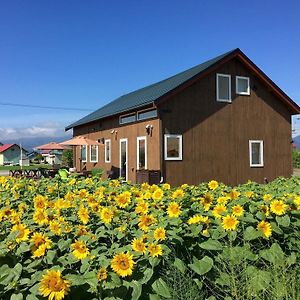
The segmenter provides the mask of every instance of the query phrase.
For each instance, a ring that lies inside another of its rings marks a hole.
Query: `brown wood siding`
[[[120,126],[119,123],[119,117],[117,116],[112,118],[74,128],[74,136],[81,135],[87,136],[89,138],[95,140],[100,140],[111,139],[111,163],[104,163],[104,145],[99,146],[98,163],[91,163],[88,149],[88,162],[82,164],[82,168],[89,170],[93,168],[100,168],[104,170],[104,177],[106,178],[109,171],[114,170],[119,177],[120,155],[119,151],[120,143],[120,139],[124,138],[128,138],[128,179],[136,183],[137,151],[137,137],[142,136],[146,136],[147,140],[147,166],[149,170],[160,170],[160,150],[159,146],[160,132],[160,123],[159,119],[151,119]],[[79,158],[80,156],[79,147],[77,147],[75,156],[76,168],[80,169],[80,162]],[[147,135],[146,128],[147,124],[153,125],[152,134]],[[117,134],[111,132],[113,130],[117,131]]]
[[[232,185],[245,182],[249,179],[258,182],[263,182],[265,178],[272,180],[279,176],[290,176],[292,171],[291,156],[291,132],[290,113],[288,109],[255,75],[250,73],[238,59],[234,59],[219,68],[216,72],[210,74],[160,105],[163,133],[183,134],[183,161],[164,161],[163,173],[165,180],[173,185],[179,185],[183,183],[196,184],[213,179]],[[216,73],[231,74],[232,98],[232,103],[216,102]],[[264,140],[264,167],[250,167],[249,158],[249,140]],[[243,76],[250,77],[251,92],[249,97],[235,94],[235,76]]]

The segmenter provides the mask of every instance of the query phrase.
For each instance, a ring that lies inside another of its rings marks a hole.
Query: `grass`
[[[27,166],[23,166],[22,169],[25,170],[30,170],[40,168],[49,168],[49,170],[52,166],[49,164],[32,164],[34,165]],[[21,166],[0,166],[0,171],[7,170],[7,171],[12,170],[20,170],[21,168]]]

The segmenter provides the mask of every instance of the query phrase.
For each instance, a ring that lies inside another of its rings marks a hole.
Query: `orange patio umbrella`
[[[96,141],[83,136],[76,136],[69,140],[59,143],[60,145],[69,146],[76,146],[93,145],[104,145]]]
[[[45,144],[35,147],[34,148],[34,149],[41,150],[63,150],[67,149],[67,147],[60,144],[56,142],[51,142],[46,144]]]

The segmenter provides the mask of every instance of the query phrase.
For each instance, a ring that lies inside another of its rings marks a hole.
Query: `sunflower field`
[[[299,260],[300,238],[300,179],[296,177],[289,179],[279,178],[271,183],[263,185],[251,182],[232,188],[213,180],[196,186],[183,185],[173,189],[169,184],[155,185],[134,185],[116,180],[102,181],[97,177],[84,179],[71,177],[65,181],[59,178],[35,180],[23,178],[0,177],[0,299],[23,300],[47,299],[51,300],[72,299],[96,300],[139,299],[155,300],[160,299],[300,299]]]

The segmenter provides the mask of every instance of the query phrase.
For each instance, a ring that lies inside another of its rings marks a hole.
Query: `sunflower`
[[[137,205],[135,209],[135,212],[139,214],[147,214],[148,212],[148,206],[147,202],[143,201],[145,200],[141,200],[137,202]]]
[[[222,222],[222,227],[226,230],[235,230],[239,222],[235,216],[231,215],[226,215],[228,216],[223,217]]]
[[[272,234],[272,229],[271,224],[265,221],[261,221],[257,226],[257,229],[262,231],[263,235],[267,238],[269,238]]]
[[[48,216],[46,211],[41,209],[36,209],[33,215],[33,219],[35,223],[41,226],[41,225],[48,224]]]
[[[41,233],[34,233],[31,238],[30,241],[32,245],[32,254],[33,258],[37,258],[45,255],[46,250],[51,248],[51,244],[52,244],[51,240],[43,234]]]
[[[235,200],[240,196],[240,192],[238,192],[238,191],[234,189],[229,193],[228,197],[229,196],[231,200]]]
[[[265,201],[269,201],[272,200],[273,196],[272,198],[272,195],[268,194],[264,194],[263,196],[263,200]]]
[[[161,200],[163,198],[164,194],[163,190],[159,188],[157,188],[153,193],[152,195],[152,199],[158,201],[156,200]]]
[[[245,194],[246,197],[249,198],[249,199],[253,197],[254,193],[253,191],[246,191]]]
[[[80,220],[83,224],[87,224],[89,221],[89,213],[87,208],[83,205],[81,205],[78,211],[78,216]]]
[[[102,267],[98,270],[97,277],[97,278],[99,282],[102,281],[106,280],[107,278],[108,277],[106,268]]]
[[[231,199],[227,196],[220,196],[219,198],[218,196],[217,203],[220,204],[226,205],[228,201],[229,200]]]
[[[87,197],[89,194],[87,190],[85,189],[80,189],[78,192],[78,196],[82,199],[88,198]]]
[[[146,245],[143,241],[143,239],[137,239],[135,237],[131,244],[133,250],[139,252],[145,253],[146,251]]]
[[[11,232],[18,232],[16,239],[16,242],[19,243],[23,241],[29,240],[28,239],[28,238],[30,231],[25,225],[21,224],[17,224],[12,227]]]
[[[222,218],[222,214],[226,212],[227,210],[227,208],[223,205],[216,205],[212,212],[213,216],[216,218]]]
[[[207,193],[202,197],[200,197],[200,201],[203,206],[205,211],[208,211],[209,210],[214,198],[213,199],[213,195],[211,193]]]
[[[162,185],[163,190],[170,190],[170,184],[166,183]]]
[[[171,202],[168,207],[167,212],[169,216],[169,217],[173,218],[174,217],[179,217],[179,216],[181,213],[181,206],[179,204],[175,202]]]
[[[269,212],[269,207],[266,205],[262,205],[261,204],[260,209],[266,216],[267,217],[268,217],[270,213]]]
[[[121,208],[125,208],[130,204],[131,200],[131,193],[127,191],[124,192],[120,194],[116,197],[116,201],[117,205]]]
[[[42,209],[42,210],[47,208],[48,202],[48,201],[47,197],[40,195],[38,195],[34,197],[33,202],[34,200],[34,205],[35,209]]]
[[[155,240],[159,241],[160,239],[161,241],[166,239],[166,232],[164,228],[160,227],[159,227],[155,229],[154,233],[153,237],[154,235]]]
[[[104,224],[110,224],[112,221],[114,214],[112,210],[108,208],[105,207],[101,210],[100,217]]]
[[[219,185],[217,181],[213,180],[211,180],[208,184],[209,189],[213,190],[217,189]]]
[[[287,205],[281,200],[275,200],[271,202],[270,207],[271,212],[277,215],[283,215],[285,212],[287,208]]]
[[[54,221],[50,221],[49,225],[50,231],[56,235],[60,236],[62,232],[60,224],[58,221],[52,220]]]
[[[300,196],[296,196],[295,194],[294,199],[295,200],[293,200],[296,205],[298,210],[300,209]]]
[[[157,244],[151,243],[148,248],[149,252],[152,257],[157,257],[162,255],[162,249],[161,245]]]
[[[68,293],[70,289],[70,283],[69,281],[62,278],[60,271],[50,270],[48,270],[42,277],[39,290],[42,296],[46,297],[50,300],[62,300]]]
[[[111,265],[112,268],[119,276],[124,277],[132,275],[133,269],[133,267],[135,263],[132,258],[133,256],[128,253],[126,253],[122,252],[122,253],[115,255],[112,260]]]
[[[175,190],[172,194],[172,199],[180,198],[184,196],[185,195],[185,191],[184,193],[183,189],[179,189]]]
[[[71,249],[73,249],[72,253],[77,259],[81,260],[87,257],[90,252],[86,245],[84,241],[80,241],[76,240],[75,243],[71,244]]]
[[[235,216],[239,217],[243,216],[244,212],[244,211],[243,207],[239,205],[236,205],[232,207],[232,214]]]
[[[155,216],[149,215],[143,215],[139,218],[139,222],[138,224],[139,228],[143,230],[144,231],[148,231],[149,227],[150,226],[157,220],[153,217]]]
[[[195,215],[194,216],[189,218],[188,223],[189,225],[201,223],[209,223],[209,218],[207,216]]]

